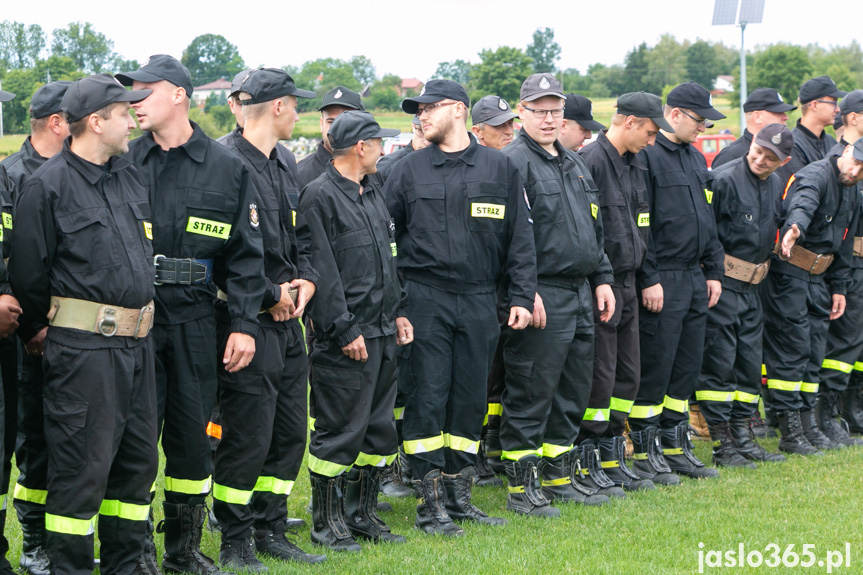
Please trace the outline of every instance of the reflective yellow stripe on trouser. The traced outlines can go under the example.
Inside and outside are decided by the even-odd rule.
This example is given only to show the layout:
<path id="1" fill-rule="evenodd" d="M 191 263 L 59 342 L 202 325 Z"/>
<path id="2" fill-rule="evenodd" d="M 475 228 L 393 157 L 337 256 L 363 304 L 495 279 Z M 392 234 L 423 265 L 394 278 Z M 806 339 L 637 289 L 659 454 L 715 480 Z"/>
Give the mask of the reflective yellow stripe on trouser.
<path id="1" fill-rule="evenodd" d="M 573 446 L 572 445 L 566 446 L 562 446 L 544 443 L 541 448 L 541 456 L 548 458 L 555 458 L 568 452 L 572 450 Z"/>
<path id="2" fill-rule="evenodd" d="M 99 515 L 116 517 L 133 521 L 146 521 L 149 516 L 150 506 L 148 505 L 126 503 L 118 500 L 103 500 L 99 511 Z"/>
<path id="3" fill-rule="evenodd" d="M 350 469 L 351 465 L 345 465 L 323 460 L 316 457 L 310 453 L 308 460 L 308 466 L 309 470 L 319 475 L 327 477 L 336 477 Z"/>
<path id="4" fill-rule="evenodd" d="M 774 379 L 768 379 L 767 384 L 768 388 L 772 390 L 789 391 L 793 392 L 800 391 L 802 383 L 801 381 L 789 381 Z"/>
<path id="5" fill-rule="evenodd" d="M 394 419 L 397 421 L 402 421 L 404 416 L 404 407 L 395 407 L 394 410 Z"/>
<path id="6" fill-rule="evenodd" d="M 800 391 L 804 393 L 817 393 L 819 389 L 819 383 L 801 382 L 800 387 Z"/>
<path id="7" fill-rule="evenodd" d="M 472 440 L 462 437 L 449 434 L 443 434 L 444 446 L 449 448 L 452 450 L 460 451 L 470 453 L 476 455 L 479 451 L 479 440 Z"/>
<path id="8" fill-rule="evenodd" d="M 440 449 L 442 449 L 445 445 L 443 433 L 438 434 L 440 435 L 416 440 L 404 440 L 403 443 L 404 450 L 406 454 L 413 454 L 426 453 Z"/>
<path id="9" fill-rule="evenodd" d="M 47 498 L 47 490 L 30 489 L 16 483 L 14 489 L 13 498 L 17 500 L 44 505 Z"/>
<path id="10" fill-rule="evenodd" d="M 212 478 L 208 477 L 203 480 L 194 480 L 180 479 L 169 477 L 165 477 L 164 484 L 164 490 L 177 493 L 181 493 L 189 495 L 193 495 L 208 494 L 210 490 Z"/>
<path id="11" fill-rule="evenodd" d="M 64 534 L 86 536 L 95 533 L 95 525 L 94 518 L 86 519 L 80 519 L 67 517 L 45 513 L 45 527 L 47 531 Z"/>
<path id="12" fill-rule="evenodd" d="M 253 494 L 253 490 L 242 490 L 229 487 L 214 483 L 213 486 L 213 498 L 229 504 L 242 505 L 247 505 L 250 501 Z"/>
<path id="13" fill-rule="evenodd" d="M 614 397 L 612 397 L 610 403 L 610 408 L 611 410 L 623 412 L 628 414 L 633 408 L 634 404 L 634 400 L 626 400 Z"/>
<path id="14" fill-rule="evenodd" d="M 753 394 L 748 393 L 737 390 L 734 395 L 734 400 L 741 403 L 758 403 L 759 399 L 759 395 Z"/>
<path id="15" fill-rule="evenodd" d="M 533 456 L 542 457 L 542 448 L 534 450 L 510 451 L 501 451 L 501 459 L 505 459 L 515 461 L 517 461 L 524 457 L 529 456 Z"/>
<path id="16" fill-rule="evenodd" d="M 702 401 L 731 402 L 734 398 L 734 392 L 703 390 L 698 390 L 696 393 L 696 398 L 699 402 Z"/>
<path id="17" fill-rule="evenodd" d="M 498 417 L 502 416 L 502 404 L 498 403 L 489 403 L 487 413 L 484 419 L 484 425 L 488 425 L 489 417 L 492 416 L 498 416 Z"/>
<path id="18" fill-rule="evenodd" d="M 854 365 L 837 360 L 829 359 L 825 359 L 822 364 L 822 368 L 834 370 L 839 371 L 846 374 L 850 374 L 854 369 Z"/>
<path id="19" fill-rule="evenodd" d="M 602 409 L 591 408 L 587 408 L 583 420 L 586 421 L 609 421 L 610 415 L 610 408 Z"/>
<path id="20" fill-rule="evenodd" d="M 629 415 L 630 418 L 641 419 L 646 419 L 651 417 L 658 416 L 663 412 L 664 406 L 662 405 L 633 405 Z"/>
<path id="21" fill-rule="evenodd" d="M 5 511 L 7 507 L 7 496 L 6 494 L 2 494 L 1 496 L 0 494 L 0 501 L 2 501 L 2 504 L 0 504 L 0 510 L 1 510 Z"/>
<path id="22" fill-rule="evenodd" d="M 282 495 L 286 496 L 290 495 L 294 484 L 294 480 L 284 480 L 271 476 L 261 476 L 258 479 L 252 491 L 273 493 L 277 495 Z"/>
<path id="23" fill-rule="evenodd" d="M 368 454 L 360 452 L 354 464 L 357 466 L 364 466 L 381 467 L 392 464 L 398 454 L 394 454 L 386 456 L 373 454 Z"/>
<path id="24" fill-rule="evenodd" d="M 689 409 L 689 404 L 688 400 L 681 400 L 666 396 L 664 402 L 663 406 L 666 408 L 679 413 L 688 413 Z"/>
<path id="25" fill-rule="evenodd" d="M 859 371 L 863 372 L 863 362 L 855 362 L 854 366 L 853 367 L 854 371 Z"/>

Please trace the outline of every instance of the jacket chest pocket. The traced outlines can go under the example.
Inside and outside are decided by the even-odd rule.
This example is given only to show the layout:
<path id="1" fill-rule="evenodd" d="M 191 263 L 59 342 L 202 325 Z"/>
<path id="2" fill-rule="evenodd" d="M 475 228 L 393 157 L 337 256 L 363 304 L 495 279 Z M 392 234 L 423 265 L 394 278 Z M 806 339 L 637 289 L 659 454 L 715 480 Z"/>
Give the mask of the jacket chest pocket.
<path id="1" fill-rule="evenodd" d="M 440 184 L 430 184 L 426 185 L 419 185 L 408 191 L 409 219 L 407 226 L 411 234 L 427 232 L 441 232 L 446 230 L 446 195 L 444 186 Z"/>
<path id="2" fill-rule="evenodd" d="M 687 216 L 695 214 L 695 205 L 690 197 L 689 180 L 684 172 L 668 172 L 655 175 L 655 192 L 654 203 L 656 208 L 651 216 L 661 219 L 679 216 Z M 703 189 L 698 193 L 705 194 Z"/>
<path id="3" fill-rule="evenodd" d="M 219 249 L 231 236 L 233 226 L 231 222 L 236 211 L 238 199 L 221 193 L 198 190 L 190 190 L 187 199 L 187 217 L 184 228 L 184 242 L 204 249 L 206 251 L 197 255 L 208 256 Z"/>
<path id="4" fill-rule="evenodd" d="M 732 227 L 733 229 L 742 231 L 751 230 L 753 225 L 757 225 L 759 216 L 757 207 L 739 204 L 734 206 L 733 206 L 730 212 Z"/>
<path id="5" fill-rule="evenodd" d="M 378 264 L 375 254 L 375 247 L 368 229 L 360 228 L 353 230 L 345 231 L 334 238 L 333 246 L 343 285 L 366 277 L 376 275 Z"/>
<path id="6" fill-rule="evenodd" d="M 106 207 L 96 207 L 84 209 L 73 213 L 56 216 L 62 243 L 61 262 L 71 273 L 87 273 L 118 266 L 117 246 L 111 226 L 112 219 Z"/>
<path id="7" fill-rule="evenodd" d="M 505 233 L 506 229 L 505 218 L 507 217 L 506 210 L 506 198 L 495 192 L 501 189 L 497 185 L 485 183 L 467 183 L 467 206 L 470 214 L 469 223 L 470 232 L 485 233 Z"/>
<path id="8" fill-rule="evenodd" d="M 132 213 L 135 219 L 137 235 L 141 238 L 144 254 L 150 256 L 152 253 L 153 227 L 152 222 L 150 205 L 146 202 L 139 202 L 129 204 Z"/>
<path id="9" fill-rule="evenodd" d="M 564 199 L 559 186 L 551 182 L 540 182 L 534 182 L 534 195 L 531 207 L 531 217 L 534 222 L 534 226 L 540 226 L 557 224 L 565 221 L 564 208 Z"/>

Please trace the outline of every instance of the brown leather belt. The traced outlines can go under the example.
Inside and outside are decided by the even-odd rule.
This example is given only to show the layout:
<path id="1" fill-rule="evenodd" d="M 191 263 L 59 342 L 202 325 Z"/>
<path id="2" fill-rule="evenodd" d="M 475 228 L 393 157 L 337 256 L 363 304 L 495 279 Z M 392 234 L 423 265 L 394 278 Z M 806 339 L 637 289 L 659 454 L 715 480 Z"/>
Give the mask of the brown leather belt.
<path id="1" fill-rule="evenodd" d="M 781 242 L 777 242 L 774 252 L 783 260 L 813 275 L 819 275 L 825 272 L 834 261 L 834 254 L 818 254 L 810 251 L 795 244 L 792 248 L 790 258 L 785 258 L 781 253 Z"/>
<path id="2" fill-rule="evenodd" d="M 154 305 L 153 300 L 141 309 L 125 308 L 84 300 L 55 296 L 51 296 L 51 306 L 47 315 L 50 326 L 76 329 L 99 334 L 108 337 L 118 336 L 140 338 L 147 336 L 153 324 L 154 314 Z"/>
<path id="3" fill-rule="evenodd" d="M 760 264 L 754 264 L 738 258 L 725 254 L 725 276 L 748 283 L 755 285 L 760 284 L 766 276 L 769 269 L 770 259 Z"/>
<path id="4" fill-rule="evenodd" d="M 863 237 L 855 237 L 854 240 L 853 255 L 859 257 L 863 257 Z"/>

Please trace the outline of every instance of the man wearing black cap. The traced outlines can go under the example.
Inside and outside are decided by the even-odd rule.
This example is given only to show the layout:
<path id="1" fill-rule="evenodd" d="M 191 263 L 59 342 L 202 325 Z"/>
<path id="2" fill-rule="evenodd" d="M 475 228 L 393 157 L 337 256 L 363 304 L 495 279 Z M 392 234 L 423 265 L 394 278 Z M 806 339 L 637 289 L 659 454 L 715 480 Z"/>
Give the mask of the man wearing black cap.
<path id="1" fill-rule="evenodd" d="M 592 102 L 586 97 L 574 93 L 570 93 L 565 96 L 564 118 L 562 122 L 558 139 L 565 148 L 577 152 L 582 146 L 584 142 L 591 139 L 592 133 L 607 129 L 604 125 L 594 120 L 592 113 Z"/>
<path id="2" fill-rule="evenodd" d="M 110 75 L 101 74 L 81 79 L 68 88 L 61 102 L 71 134 L 60 153 L 46 162 L 27 179 L 17 198 L 16 238 L 10 259 L 10 280 L 28 315 L 49 323 L 44 350 L 44 425 L 49 465 L 45 512 L 46 544 L 53 574 L 92 573 L 95 519 L 99 513 L 101 569 L 107 573 L 147 572 L 137 561 L 144 549 L 149 511 L 149 492 L 157 471 L 157 421 L 153 338 L 148 337 L 153 319 L 154 274 L 150 207 L 133 165 L 122 154 L 128 151 L 128 135 L 135 126 L 128 105 L 148 97 L 150 90 L 128 91 Z"/>
<path id="3" fill-rule="evenodd" d="M 412 137 L 408 145 L 396 151 L 384 156 L 378 161 L 376 177 L 379 177 L 384 183 L 395 163 L 405 156 L 413 152 L 427 147 L 430 143 L 424 136 L 422 126 L 418 117 L 412 116 L 411 127 Z"/>
<path id="4" fill-rule="evenodd" d="M 825 128 L 832 125 L 838 105 L 838 100 L 848 93 L 839 89 L 829 76 L 821 76 L 809 80 L 802 85 L 799 94 L 799 102 L 802 109 L 802 115 L 792 133 L 794 137 L 794 149 L 791 155 L 791 161 L 776 172 L 787 186 L 791 185 L 791 179 L 794 174 L 806 165 L 824 158 L 836 142 L 834 138 L 825 132 Z"/>
<path id="5" fill-rule="evenodd" d="M 395 460 L 398 445 L 393 410 L 396 392 L 396 345 L 406 345 L 414 339 L 411 325 L 404 316 L 405 295 L 397 278 L 395 230 L 380 189 L 370 177 L 382 152 L 382 138 L 396 136 L 400 131 L 381 129 L 370 113 L 347 110 L 332 123 L 327 136 L 334 158 L 323 174 L 306 187 L 299 207 L 310 231 L 312 262 L 320 275 L 317 296 L 308 309 L 316 330 L 311 387 L 316 407 L 316 417 L 309 450 L 313 518 L 312 541 L 335 551 L 360 551 L 355 539 L 404 543 L 405 537 L 393 534 L 375 512 L 382 469 Z"/>
<path id="6" fill-rule="evenodd" d="M 47 481 L 47 459 L 43 426 L 42 391 L 43 387 L 42 348 L 47 328 L 44 321 L 34 321 L 26 316 L 21 317 L 18 334 L 21 344 L 10 338 L 1 341 L 4 370 L 10 363 L 12 368 L 3 374 L 6 424 L 5 428 L 6 436 L 3 489 L 7 488 L 6 467 L 16 446 L 16 434 L 19 439 L 16 452 L 16 465 L 20 471 L 16 484 L 14 504 L 22 527 L 22 552 L 19 562 L 22 568 L 33 575 L 48 575 L 49 565 L 44 549 L 44 497 Z M 39 88 L 30 100 L 31 134 L 22 145 L 21 150 L 0 162 L 0 190 L 4 205 L 14 206 L 17 194 L 28 177 L 46 161 L 61 150 L 65 139 L 69 134 L 68 125 L 60 106 L 63 97 L 71 82 L 60 81 L 47 84 Z M 3 233 L 4 257 L 8 257 L 12 238 L 12 211 L 3 210 Z M 20 358 L 5 351 L 10 344 Z"/>
<path id="7" fill-rule="evenodd" d="M 144 135 L 130 144 L 130 155 L 148 192 L 153 215 L 157 308 L 154 333 L 156 356 L 159 419 L 166 462 L 164 514 L 165 554 L 162 568 L 167 572 L 211 573 L 218 570 L 196 543 L 188 546 L 187 541 L 198 542 L 205 514 L 205 499 L 211 488 L 212 456 L 205 430 L 216 399 L 217 345 L 213 304 L 215 283 L 231 292 L 232 333 L 223 362 L 232 371 L 244 369 L 255 353 L 254 337 L 258 331 L 257 315 L 264 290 L 261 233 L 249 223 L 249 210 L 255 201 L 247 170 L 235 156 L 211 140 L 188 116 L 192 88 L 190 74 L 180 62 L 169 55 L 153 55 L 139 70 L 116 75 L 121 84 L 152 90 L 151 96 L 133 106 Z"/>
<path id="8" fill-rule="evenodd" d="M 315 153 L 304 158 L 298 164 L 300 191 L 308 184 L 324 172 L 332 157 L 332 151 L 327 136 L 329 127 L 338 115 L 347 110 L 365 110 L 359 94 L 343 86 L 338 86 L 325 94 L 318 109 L 321 114 L 320 121 L 321 141 L 317 148 Z"/>
<path id="9" fill-rule="evenodd" d="M 254 549 L 277 559 L 316 563 L 326 560 L 324 556 L 304 553 L 289 538 L 286 529 L 287 497 L 291 492 L 304 453 L 307 427 L 306 397 L 308 365 L 299 318 L 315 291 L 318 275 L 310 261 L 308 233 L 289 196 L 292 185 L 290 170 L 277 151 L 279 141 L 290 138 L 297 118 L 297 97 L 312 98 L 315 93 L 297 88 L 290 75 L 280 69 L 266 68 L 253 71 L 242 85 L 240 95 L 245 122 L 242 133 L 234 131 L 224 145 L 237 154 L 248 169 L 256 194 L 248 222 L 263 235 L 265 292 L 258 317 L 260 327 L 255 340 L 258 351 L 248 369 L 237 373 L 219 369 L 219 397 L 222 419 L 222 437 L 216 453 L 213 493 L 214 511 L 222 532 L 220 560 L 225 567 L 257 572 L 268 570 L 254 555 Z M 220 291 L 215 305 L 219 346 L 222 350 L 232 326 L 225 300 L 231 301 L 232 293 Z"/>
<path id="10" fill-rule="evenodd" d="M 777 90 L 770 88 L 758 88 L 750 94 L 743 106 L 746 125 L 743 135 L 721 151 L 713 160 L 712 167 L 714 169 L 735 159 L 746 156 L 749 152 L 754 135 L 766 125 L 775 123 L 784 124 L 788 121 L 788 113 L 798 108 L 785 102 Z"/>
<path id="11" fill-rule="evenodd" d="M 480 145 L 500 150 L 513 141 L 514 120 L 518 117 L 503 98 L 494 95 L 490 95 L 482 98 L 475 103 L 471 112 L 472 132 Z"/>
<path id="12" fill-rule="evenodd" d="M 713 173 L 711 205 L 716 216 L 718 236 L 725 252 L 725 271 L 722 294 L 716 305 L 709 309 L 703 363 L 696 390 L 696 398 L 707 423 L 713 444 L 713 462 L 718 466 L 755 468 L 753 461 L 785 461 L 783 456 L 767 452 L 757 442 L 749 424 L 758 408 L 761 383 L 763 316 L 758 287 L 767 275 L 778 228 L 782 182 L 774 173 L 780 166 L 790 161 L 794 138 L 784 123 L 773 123 L 765 126 L 755 134 L 748 155 L 729 162 Z"/>
<path id="13" fill-rule="evenodd" d="M 669 467 L 676 473 L 697 478 L 718 476 L 716 469 L 708 469 L 693 455 L 689 438 L 688 404 L 701 370 L 707 312 L 719 299 L 724 268 L 722 247 L 717 237 L 705 157 L 692 145 L 709 121 L 726 117 L 714 108 L 709 92 L 697 83 L 689 82 L 676 86 L 667 96 L 664 117 L 674 131 L 661 130 L 655 145 L 644 150 L 648 182 L 651 244 L 637 278 L 643 296 L 639 322 L 641 357 L 641 380 L 637 396 L 629 417 L 636 454 L 635 472 L 646 478 Z M 657 435 L 661 435 L 663 456 L 651 452 Z"/>
<path id="14" fill-rule="evenodd" d="M 596 186 L 583 160 L 557 140 L 564 112 L 565 101 L 560 83 L 552 74 L 540 73 L 529 76 L 522 85 L 517 109 L 523 125 L 521 137 L 504 151 L 519 170 L 520 182 L 529 205 L 537 257 L 537 302 L 541 302 L 547 313 L 546 323 L 535 318 L 527 330 L 502 329 L 506 385 L 502 395 L 501 448 L 509 483 L 507 508 L 517 513 L 540 516 L 557 516 L 561 512 L 549 506 L 549 501 L 597 504 L 609 501 L 606 495 L 572 482 L 573 470 L 579 457 L 574 445 L 590 392 L 593 361 L 593 319 L 594 297 L 603 322 L 612 318 L 615 304 L 611 288 L 613 272 L 605 252 Z M 535 491 L 534 478 L 538 472 L 542 491 Z"/>
<path id="15" fill-rule="evenodd" d="M 625 464 L 625 423 L 639 387 L 640 351 L 638 335 L 639 300 L 635 277 L 644 260 L 648 245 L 650 218 L 646 178 L 642 150 L 654 144 L 660 128 L 672 131 L 663 116 L 661 98 L 652 94 L 638 92 L 621 95 L 617 102 L 617 110 L 607 131 L 599 133 L 596 141 L 583 148 L 580 152 L 598 188 L 599 207 L 602 218 L 605 249 L 614 271 L 615 312 L 609 321 L 603 323 L 598 310 L 594 310 L 595 345 L 592 388 L 577 442 L 592 449 L 599 449 L 601 468 L 614 484 L 627 490 L 653 489 L 654 478 L 640 479 Z M 680 481 L 675 475 L 667 473 L 654 480 Z M 592 461 L 588 452 L 588 465 Z"/>
<path id="16" fill-rule="evenodd" d="M 426 532 L 457 536 L 465 534 L 451 519 L 500 524 L 506 521 L 488 516 L 471 503 L 471 488 L 486 404 L 486 379 L 498 336 L 496 288 L 505 273 L 510 283 L 505 305 L 509 310 L 509 326 L 522 330 L 530 320 L 535 296 L 535 252 L 526 207 L 515 166 L 501 152 L 477 145 L 466 128 L 470 100 L 461 84 L 447 80 L 429 80 L 420 96 L 403 100 L 402 109 L 421 118 L 425 137 L 433 144 L 400 160 L 387 179 L 384 195 L 395 224 L 399 268 L 409 297 L 406 313 L 415 330 L 415 342 L 399 349 L 399 385 L 406 398 L 403 429 L 404 449 L 410 462 L 415 488 L 421 497 L 415 525 Z"/>
<path id="17" fill-rule="evenodd" d="M 815 410 L 829 324 L 843 316 L 846 306 L 846 294 L 852 283 L 852 262 L 855 237 L 849 230 L 856 230 L 860 198 L 859 183 L 863 178 L 863 140 L 858 140 L 852 145 L 847 145 L 841 154 L 832 154 L 805 167 L 795 174 L 783 197 L 783 223 L 780 230 L 780 239 L 764 289 L 765 336 L 764 341 L 764 363 L 782 437 L 779 444 L 779 450 L 806 455 L 819 454 L 821 449 L 833 449 L 846 446 L 825 435 L 817 424 Z M 794 153 L 798 150 L 795 137 Z"/>

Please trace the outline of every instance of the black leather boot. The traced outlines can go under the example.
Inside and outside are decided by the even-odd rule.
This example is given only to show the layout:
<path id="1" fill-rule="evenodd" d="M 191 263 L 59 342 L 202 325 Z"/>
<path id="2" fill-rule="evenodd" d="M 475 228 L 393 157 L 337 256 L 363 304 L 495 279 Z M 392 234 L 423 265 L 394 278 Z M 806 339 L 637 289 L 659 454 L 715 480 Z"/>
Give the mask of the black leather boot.
<path id="1" fill-rule="evenodd" d="M 715 478 L 719 476 L 719 472 L 714 468 L 708 468 L 692 453 L 692 447 L 689 437 L 689 422 L 683 422 L 672 428 L 661 429 L 660 432 L 663 456 L 673 472 L 693 478 Z"/>
<path id="2" fill-rule="evenodd" d="M 455 475 L 443 474 L 444 482 L 446 489 L 446 509 L 451 519 L 455 521 L 472 521 L 487 525 L 505 525 L 509 522 L 505 518 L 491 517 L 471 503 L 471 491 L 477 476 L 474 466 L 468 466 Z"/>
<path id="3" fill-rule="evenodd" d="M 657 435 L 658 427 L 651 426 L 641 431 L 631 431 L 629 436 L 633 443 L 634 451 L 632 472 L 642 479 L 650 480 L 656 485 L 680 485 L 680 478 L 672 472 L 661 452 L 659 439 Z"/>
<path id="4" fill-rule="evenodd" d="M 860 380 L 856 376 L 852 375 L 848 388 L 840 394 L 841 400 L 841 415 L 843 420 L 847 423 L 848 431 L 851 433 L 859 434 L 863 433 L 863 387 Z"/>
<path id="5" fill-rule="evenodd" d="M 834 443 L 846 446 L 858 446 L 863 445 L 863 439 L 852 437 L 846 430 L 844 425 L 838 420 L 839 406 L 839 396 L 837 392 L 831 391 L 824 391 L 819 393 L 815 409 L 815 416 L 818 427 L 827 438 Z"/>
<path id="6" fill-rule="evenodd" d="M 222 540 L 219 558 L 220 564 L 224 567 L 238 571 L 254 573 L 264 573 L 268 572 L 268 567 L 261 562 L 255 555 L 254 550 L 253 534 L 250 531 L 249 538 Z"/>
<path id="7" fill-rule="evenodd" d="M 254 541 L 256 552 L 278 559 L 286 561 L 293 561 L 310 564 L 320 563 L 326 561 L 325 555 L 307 553 L 297 546 L 295 542 L 297 535 L 296 529 L 282 524 L 276 531 L 266 530 L 254 530 Z"/>
<path id="8" fill-rule="evenodd" d="M 501 459 L 502 455 L 502 450 L 500 442 L 499 429 L 487 429 L 484 442 L 485 446 L 487 463 L 496 475 L 502 475 L 506 474 L 506 467 L 505 462 Z"/>
<path id="9" fill-rule="evenodd" d="M 312 512 L 313 524 L 311 532 L 311 541 L 333 551 L 359 552 L 362 548 L 354 539 L 345 522 L 344 505 L 345 474 L 334 477 L 327 477 L 310 473 L 312 492 Z"/>
<path id="10" fill-rule="evenodd" d="M 599 450 L 602 468 L 608 478 L 617 486 L 627 491 L 650 490 L 655 490 L 655 485 L 651 479 L 642 479 L 631 471 L 625 462 L 625 439 L 622 435 L 617 437 L 599 439 L 597 443 Z"/>
<path id="11" fill-rule="evenodd" d="M 397 456 L 393 463 L 383 468 L 380 477 L 380 490 L 382 494 L 388 497 L 411 497 L 413 493 L 412 489 L 402 482 L 401 470 L 399 468 L 399 459 Z"/>
<path id="12" fill-rule="evenodd" d="M 495 472 L 489 464 L 485 447 L 485 442 L 481 440 L 479 451 L 477 455 L 476 471 L 477 477 L 475 485 L 482 487 L 503 487 L 503 481 L 496 476 Z"/>
<path id="13" fill-rule="evenodd" d="M 442 535 L 451 537 L 458 536 L 464 536 L 464 530 L 453 522 L 446 510 L 447 493 L 442 472 L 436 469 L 431 471 L 421 480 L 415 480 L 411 483 L 417 494 L 419 501 L 416 509 L 417 513 L 415 523 L 415 527 L 430 535 Z"/>
<path id="14" fill-rule="evenodd" d="M 576 503 L 593 506 L 601 505 L 609 501 L 608 496 L 599 494 L 597 489 L 591 486 L 585 485 L 577 481 L 581 474 L 581 466 L 577 453 L 577 447 L 554 458 L 542 457 L 538 464 L 538 473 L 541 478 L 541 485 L 542 491 L 546 498 L 553 502 Z"/>
<path id="15" fill-rule="evenodd" d="M 159 524 L 157 531 L 164 534 L 164 550 L 162 568 L 165 573 L 192 573 L 200 575 L 227 575 L 216 566 L 214 561 L 205 555 L 200 548 L 201 532 L 207 512 L 203 503 L 195 505 L 178 504 L 163 501 L 164 519 Z"/>
<path id="16" fill-rule="evenodd" d="M 25 575 L 50 575 L 50 561 L 45 550 L 45 529 L 44 520 L 30 523 L 26 522 L 21 522 L 22 540 L 22 551 L 19 561 L 19 565 L 22 571 Z"/>
<path id="17" fill-rule="evenodd" d="M 506 509 L 519 514 L 537 517 L 558 517 L 561 513 L 559 509 L 552 507 L 540 488 L 537 477 L 537 466 L 539 459 L 536 455 L 524 457 L 517 461 L 507 460 L 505 464 L 508 481 L 508 492 Z"/>
<path id="18" fill-rule="evenodd" d="M 580 472 L 575 480 L 582 485 L 595 489 L 597 494 L 604 495 L 610 498 L 611 497 L 625 498 L 625 493 L 623 489 L 615 484 L 605 473 L 602 467 L 599 450 L 595 440 L 589 439 L 582 442 L 580 446 L 575 449 L 581 464 Z"/>
<path id="19" fill-rule="evenodd" d="M 735 446 L 732 442 L 727 422 L 723 422 L 719 424 L 709 424 L 708 427 L 713 446 L 712 455 L 714 465 L 718 467 L 743 467 L 755 469 L 756 465 L 745 458 L 738 452 Z"/>
<path id="20" fill-rule="evenodd" d="M 815 409 L 800 410 L 800 420 L 804 435 L 810 444 L 820 450 L 827 450 L 842 449 L 847 446 L 833 441 L 822 432 L 817 423 L 815 413 Z"/>
<path id="21" fill-rule="evenodd" d="M 781 436 L 778 446 L 779 451 L 802 455 L 823 455 L 823 453 L 810 443 L 804 435 L 799 411 L 776 412 Z"/>
<path id="22" fill-rule="evenodd" d="M 376 508 L 379 486 L 379 479 L 382 469 L 374 467 L 358 467 L 354 466 L 348 473 L 345 490 L 344 500 L 346 525 L 353 536 L 376 542 L 405 543 L 406 539 L 402 536 L 391 533 L 390 529 L 377 515 Z"/>
<path id="23" fill-rule="evenodd" d="M 731 439 L 738 453 L 745 458 L 751 461 L 778 462 L 783 462 L 787 460 L 783 455 L 766 451 L 757 441 L 749 419 L 732 419 L 729 423 L 729 431 Z"/>

